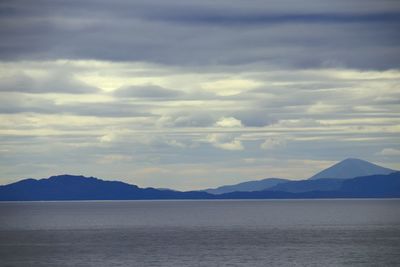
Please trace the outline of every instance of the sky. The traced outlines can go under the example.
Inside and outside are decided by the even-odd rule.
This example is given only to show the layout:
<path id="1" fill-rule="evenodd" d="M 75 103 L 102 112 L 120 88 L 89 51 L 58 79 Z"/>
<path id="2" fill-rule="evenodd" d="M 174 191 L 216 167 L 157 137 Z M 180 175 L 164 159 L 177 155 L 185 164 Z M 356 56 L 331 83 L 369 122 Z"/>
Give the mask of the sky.
<path id="1" fill-rule="evenodd" d="M 0 9 L 0 185 L 30 177 L 41 178 L 59 174 L 78 174 L 123 181 L 145 187 L 158 187 L 184 190 L 199 189 L 270 177 L 279 177 L 297 180 L 307 178 L 338 161 L 351 157 L 359 158 L 400 170 L 400 4 L 398 0 L 278 1 L 205 0 L 201 1 L 155 0 L 93 0 L 43 1 L 1 0 Z"/>

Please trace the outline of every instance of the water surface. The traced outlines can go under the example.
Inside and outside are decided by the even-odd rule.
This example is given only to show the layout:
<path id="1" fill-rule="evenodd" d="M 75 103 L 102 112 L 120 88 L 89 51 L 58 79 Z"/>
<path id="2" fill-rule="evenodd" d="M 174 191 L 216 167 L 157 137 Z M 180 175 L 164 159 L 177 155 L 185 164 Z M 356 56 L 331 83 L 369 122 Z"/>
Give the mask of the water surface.
<path id="1" fill-rule="evenodd" d="M 229 201 L 125 201 L 49 202 L 0 202 L 0 266 L 400 266 L 400 200 L 233 200 Z"/>

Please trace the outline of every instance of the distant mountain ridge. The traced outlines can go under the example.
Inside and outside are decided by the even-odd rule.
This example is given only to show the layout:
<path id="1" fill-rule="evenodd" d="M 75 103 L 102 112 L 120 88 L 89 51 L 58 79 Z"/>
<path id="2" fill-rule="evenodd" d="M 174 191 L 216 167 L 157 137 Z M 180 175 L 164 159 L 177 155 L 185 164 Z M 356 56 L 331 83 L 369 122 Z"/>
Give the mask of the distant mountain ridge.
<path id="1" fill-rule="evenodd" d="M 180 192 L 168 190 L 160 190 L 152 188 L 140 188 L 137 186 L 118 181 L 105 181 L 97 178 L 72 175 L 59 175 L 50 177 L 46 179 L 27 179 L 7 185 L 0 186 L 0 200 L 91 200 L 123 200 L 146 199 L 198 199 L 207 198 L 208 194 L 204 192 L 192 191 L 184 192 Z"/>
<path id="2" fill-rule="evenodd" d="M 347 179 L 362 176 L 382 174 L 389 174 L 395 172 L 394 170 L 377 165 L 364 160 L 353 158 L 348 158 L 320 172 L 309 178 L 309 179 L 313 180 L 318 179 L 332 178 L 341 179 Z"/>
<path id="3" fill-rule="evenodd" d="M 247 192 L 233 192 L 215 195 L 200 191 L 191 191 L 185 192 L 165 190 L 160 190 L 152 188 L 140 188 L 136 186 L 117 181 L 106 181 L 92 177 L 67 175 L 53 176 L 47 179 L 27 179 L 7 185 L 0 186 L 0 201 L 33 201 L 56 200 L 146 200 L 169 199 L 279 199 L 324 198 L 400 198 L 400 172 L 395 172 L 388 175 L 378 175 L 359 177 L 351 179 L 337 179 L 335 180 L 341 182 L 339 186 L 334 182 L 335 190 L 329 190 L 323 183 L 334 181 L 329 179 L 296 181 L 294 182 L 304 182 L 302 191 L 298 191 L 298 187 L 275 190 L 270 189 L 266 190 Z"/>
<path id="4" fill-rule="evenodd" d="M 343 183 L 344 179 L 330 179 L 326 178 L 328 179 L 307 180 L 293 181 L 289 181 L 285 183 L 279 184 L 275 186 L 268 189 L 268 190 L 273 191 L 279 191 L 295 193 L 300 193 L 312 191 L 332 191 L 340 189 L 340 188 Z"/>
<path id="5" fill-rule="evenodd" d="M 240 183 L 233 185 L 228 185 L 219 187 L 212 189 L 208 189 L 204 190 L 205 192 L 213 194 L 220 194 L 238 191 L 256 191 L 268 189 L 277 185 L 283 183 L 290 181 L 291 180 L 286 179 L 276 178 L 268 178 L 261 180 L 249 181 Z"/>
<path id="6" fill-rule="evenodd" d="M 249 192 L 233 192 L 220 195 L 216 195 L 217 198 L 222 199 L 312 199 L 335 198 L 400 198 L 400 172 L 395 172 L 387 175 L 377 175 L 358 177 L 346 180 L 342 179 L 342 183 L 338 189 L 329 191 L 325 191 L 317 190 L 298 193 L 278 191 L 269 190 Z"/>
<path id="7" fill-rule="evenodd" d="M 248 198 L 252 199 L 261 198 L 325 198 L 330 197 L 335 198 L 350 197 L 400 197 L 400 172 L 386 168 L 358 159 L 346 159 L 316 174 L 309 179 L 297 181 L 275 178 L 270 178 L 262 180 L 245 182 L 234 185 L 224 186 L 214 189 L 209 189 L 205 191 L 189 191 L 185 192 L 166 189 L 144 188 L 118 181 L 107 181 L 96 178 L 72 175 L 60 175 L 42 179 L 27 179 L 6 185 L 0 186 L 0 201 L 27 201 L 50 200 L 118 200 L 163 199 L 231 199 Z M 360 175 L 354 178 L 348 178 L 349 175 L 354 175 L 360 173 L 368 173 L 368 175 Z M 336 174 L 338 177 L 329 177 Z"/>
<path id="8" fill-rule="evenodd" d="M 296 181 L 292 180 L 277 178 L 269 178 L 261 180 L 243 182 L 237 184 L 221 186 L 216 188 L 210 188 L 203 191 L 213 194 L 220 194 L 238 191 L 246 192 L 268 190 L 289 192 L 296 193 L 304 192 L 314 190 L 330 191 L 338 189 L 342 182 L 340 180 L 353 178 L 363 176 L 383 174 L 389 174 L 395 172 L 394 170 L 377 165 L 364 160 L 352 158 L 349 158 L 339 162 L 328 168 L 319 172 L 307 180 Z M 321 180 L 319 181 L 309 182 L 312 180 Z"/>

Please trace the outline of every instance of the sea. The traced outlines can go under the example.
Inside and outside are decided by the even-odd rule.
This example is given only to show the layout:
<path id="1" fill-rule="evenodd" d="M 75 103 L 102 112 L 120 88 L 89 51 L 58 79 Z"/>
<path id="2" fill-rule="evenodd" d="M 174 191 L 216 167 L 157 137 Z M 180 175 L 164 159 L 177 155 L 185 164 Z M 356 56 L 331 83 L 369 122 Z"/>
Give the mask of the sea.
<path id="1" fill-rule="evenodd" d="M 323 200 L 243 200 L 113 201 L 10 202 L 0 202 L 0 266 L 52 266 L 97 266 L 169 266 L 173 267 L 188 266 L 219 266 L 354 266 L 400 266 L 400 199 L 325 199 Z"/>

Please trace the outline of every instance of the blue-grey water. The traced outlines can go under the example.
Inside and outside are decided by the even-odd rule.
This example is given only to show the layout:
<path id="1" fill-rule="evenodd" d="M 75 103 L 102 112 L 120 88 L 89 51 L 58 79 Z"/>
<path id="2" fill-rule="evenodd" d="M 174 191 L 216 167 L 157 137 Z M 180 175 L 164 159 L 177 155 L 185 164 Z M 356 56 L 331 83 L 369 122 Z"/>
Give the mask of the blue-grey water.
<path id="1" fill-rule="evenodd" d="M 254 201 L 111 201 L 75 202 L 0 202 L 0 266 L 158 266 L 325 266 L 400 266 L 400 200 L 259 200 Z"/>

